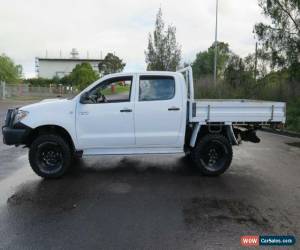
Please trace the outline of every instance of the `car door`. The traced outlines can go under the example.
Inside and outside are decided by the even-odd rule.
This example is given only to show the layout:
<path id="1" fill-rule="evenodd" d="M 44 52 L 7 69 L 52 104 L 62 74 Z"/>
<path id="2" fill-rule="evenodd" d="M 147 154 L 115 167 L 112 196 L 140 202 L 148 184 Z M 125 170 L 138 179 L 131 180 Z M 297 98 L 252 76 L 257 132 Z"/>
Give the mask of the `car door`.
<path id="1" fill-rule="evenodd" d="M 81 149 L 114 148 L 114 147 L 123 148 L 129 146 L 133 146 L 135 143 L 134 130 L 134 103 L 131 97 L 133 87 L 134 75 L 112 78 L 100 83 L 87 93 L 89 97 L 87 103 L 78 103 L 76 114 L 77 123 L 76 125 L 77 137 L 78 143 Z"/>
<path id="2" fill-rule="evenodd" d="M 184 113 L 182 109 L 183 105 L 182 92 L 177 82 L 173 76 L 141 75 L 139 77 L 137 93 L 138 99 L 136 102 L 135 111 L 135 125 L 136 145 L 139 146 L 154 147 L 159 146 L 177 147 L 179 143 L 179 137 L 182 137 L 181 132 L 181 127 Z"/>

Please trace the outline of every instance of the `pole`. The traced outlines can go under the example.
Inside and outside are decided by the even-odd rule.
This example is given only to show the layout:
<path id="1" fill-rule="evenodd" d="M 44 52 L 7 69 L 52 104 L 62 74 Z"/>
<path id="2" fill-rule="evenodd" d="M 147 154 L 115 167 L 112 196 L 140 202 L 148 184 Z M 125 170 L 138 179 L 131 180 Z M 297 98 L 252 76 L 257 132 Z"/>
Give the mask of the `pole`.
<path id="1" fill-rule="evenodd" d="M 216 87 L 217 84 L 217 63 L 218 47 L 218 14 L 219 0 L 216 0 L 216 19 L 215 36 L 215 49 L 214 66 L 214 83 Z"/>
<path id="2" fill-rule="evenodd" d="M 257 80 L 257 71 L 258 57 L 258 44 L 256 41 L 255 56 L 255 61 L 254 76 L 256 82 Z"/>

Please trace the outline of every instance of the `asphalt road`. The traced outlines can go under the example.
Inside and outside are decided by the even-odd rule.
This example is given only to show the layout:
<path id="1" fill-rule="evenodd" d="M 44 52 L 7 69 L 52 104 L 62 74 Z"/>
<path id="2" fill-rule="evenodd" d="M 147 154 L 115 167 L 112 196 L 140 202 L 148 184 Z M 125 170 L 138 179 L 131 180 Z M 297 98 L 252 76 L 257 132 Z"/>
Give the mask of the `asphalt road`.
<path id="1" fill-rule="evenodd" d="M 52 181 L 46 181 L 34 175 L 29 166 L 26 149 L 7 148 L 0 144 L 0 177 L 0 249 L 236 249 L 240 248 L 240 235 L 294 235 L 298 239 L 300 228 L 300 140 L 292 138 L 259 132 L 262 142 L 258 144 L 245 143 L 234 150 L 234 160 L 231 168 L 226 174 L 218 178 L 207 178 L 202 176 L 179 156 L 102 157 L 85 159 L 73 164 L 71 173 L 63 179 Z M 299 244 L 293 249 L 299 249 Z"/>

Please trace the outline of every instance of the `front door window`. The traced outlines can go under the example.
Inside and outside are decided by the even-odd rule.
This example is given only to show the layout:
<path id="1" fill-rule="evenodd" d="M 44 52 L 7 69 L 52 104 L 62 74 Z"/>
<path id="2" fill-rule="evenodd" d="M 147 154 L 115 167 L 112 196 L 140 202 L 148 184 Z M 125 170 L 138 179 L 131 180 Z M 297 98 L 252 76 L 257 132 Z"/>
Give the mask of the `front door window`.
<path id="1" fill-rule="evenodd" d="M 124 102 L 128 102 L 130 101 L 130 97 L 132 82 L 132 77 L 124 77 L 122 78 L 118 78 L 110 79 L 101 83 L 96 87 L 90 91 L 89 96 L 91 103 L 109 103 Z"/>

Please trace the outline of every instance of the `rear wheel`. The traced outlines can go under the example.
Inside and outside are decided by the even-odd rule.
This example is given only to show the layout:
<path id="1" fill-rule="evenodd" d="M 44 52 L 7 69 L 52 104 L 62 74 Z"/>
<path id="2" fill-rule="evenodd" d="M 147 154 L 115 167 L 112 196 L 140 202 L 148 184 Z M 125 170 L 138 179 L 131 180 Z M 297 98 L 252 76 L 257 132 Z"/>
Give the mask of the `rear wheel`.
<path id="1" fill-rule="evenodd" d="M 199 140 L 198 144 L 192 151 L 192 159 L 195 164 L 199 169 L 203 175 L 210 176 L 218 176 L 222 174 L 230 167 L 232 160 L 233 155 L 232 146 L 229 142 L 224 136 L 216 134 L 208 134 Z"/>
<path id="2" fill-rule="evenodd" d="M 57 178 L 63 176 L 67 170 L 72 160 L 72 156 L 70 147 L 66 141 L 58 135 L 50 134 L 52 135 L 42 135 L 36 138 L 33 142 L 30 147 L 29 154 L 29 161 L 32 168 L 35 173 L 40 176 L 44 178 Z"/>

